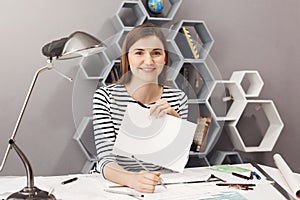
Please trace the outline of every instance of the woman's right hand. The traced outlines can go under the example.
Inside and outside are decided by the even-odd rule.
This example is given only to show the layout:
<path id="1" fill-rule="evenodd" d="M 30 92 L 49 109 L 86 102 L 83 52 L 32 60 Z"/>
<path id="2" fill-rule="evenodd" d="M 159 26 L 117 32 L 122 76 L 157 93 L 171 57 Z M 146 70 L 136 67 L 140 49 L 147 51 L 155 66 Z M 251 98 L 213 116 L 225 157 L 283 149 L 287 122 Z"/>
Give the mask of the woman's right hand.
<path id="1" fill-rule="evenodd" d="M 130 179 L 129 187 L 130 187 L 142 193 L 153 193 L 157 184 L 162 182 L 162 179 L 159 172 L 153 172 L 141 171 L 133 174 L 131 181 Z"/>

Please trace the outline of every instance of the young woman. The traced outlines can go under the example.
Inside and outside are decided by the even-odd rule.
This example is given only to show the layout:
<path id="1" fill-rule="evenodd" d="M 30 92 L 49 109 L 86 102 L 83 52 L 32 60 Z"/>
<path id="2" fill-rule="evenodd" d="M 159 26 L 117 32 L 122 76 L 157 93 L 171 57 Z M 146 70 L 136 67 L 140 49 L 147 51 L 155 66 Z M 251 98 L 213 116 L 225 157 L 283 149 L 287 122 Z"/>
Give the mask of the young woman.
<path id="1" fill-rule="evenodd" d="M 151 24 L 144 24 L 136 27 L 128 33 L 123 42 L 121 60 L 121 71 L 122 77 L 118 83 L 103 87 L 96 90 L 93 101 L 93 118 L 95 142 L 99 161 L 97 164 L 97 170 L 102 174 L 104 178 L 113 182 L 130 187 L 140 192 L 149 193 L 154 192 L 155 186 L 162 181 L 159 171 L 161 167 L 140 161 L 150 172 L 144 170 L 137 161 L 133 159 L 112 154 L 112 149 L 120 127 L 128 102 L 137 101 L 150 107 L 149 114 L 158 117 L 167 114 L 186 119 L 188 111 L 186 94 L 178 89 L 173 89 L 165 85 L 166 83 L 166 73 L 169 62 L 169 55 L 165 38 L 161 30 L 157 27 Z"/>

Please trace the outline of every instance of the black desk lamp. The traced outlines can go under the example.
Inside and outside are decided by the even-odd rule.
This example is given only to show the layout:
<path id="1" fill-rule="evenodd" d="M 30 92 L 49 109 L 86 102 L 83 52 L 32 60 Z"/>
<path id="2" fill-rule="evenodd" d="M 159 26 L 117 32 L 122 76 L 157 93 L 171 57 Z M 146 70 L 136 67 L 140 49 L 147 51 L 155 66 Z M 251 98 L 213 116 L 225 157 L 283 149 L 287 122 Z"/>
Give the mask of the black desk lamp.
<path id="1" fill-rule="evenodd" d="M 17 145 L 15 141 L 15 137 L 21 121 L 28 102 L 37 79 L 40 73 L 46 70 L 54 69 L 52 62 L 53 58 L 59 60 L 70 59 L 83 56 L 87 56 L 98 53 L 104 50 L 106 45 L 94 37 L 86 33 L 77 31 L 73 33 L 68 37 L 53 41 L 45 45 L 42 49 L 42 53 L 48 58 L 47 65 L 37 70 L 34 76 L 17 121 L 13 132 L 11 137 L 0 168 L 0 173 L 3 169 L 9 153 L 12 148 L 14 149 L 26 168 L 27 184 L 21 191 L 11 194 L 7 199 L 14 200 L 19 200 L 24 199 L 29 200 L 52 199 L 50 200 L 56 199 L 53 195 L 34 186 L 34 177 L 32 169 L 30 163 L 25 155 Z M 57 72 L 61 75 L 65 77 L 63 74 L 55 70 Z M 73 79 L 67 78 L 71 81 Z"/>

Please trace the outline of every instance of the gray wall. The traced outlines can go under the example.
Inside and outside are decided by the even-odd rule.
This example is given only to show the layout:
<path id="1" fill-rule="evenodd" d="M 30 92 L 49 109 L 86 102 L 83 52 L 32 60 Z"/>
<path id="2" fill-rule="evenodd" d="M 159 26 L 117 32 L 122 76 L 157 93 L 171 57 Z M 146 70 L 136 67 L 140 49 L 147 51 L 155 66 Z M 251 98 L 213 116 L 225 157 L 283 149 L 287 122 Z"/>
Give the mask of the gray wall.
<path id="1" fill-rule="evenodd" d="M 204 20 L 215 40 L 211 55 L 225 79 L 228 79 L 234 70 L 258 70 L 265 83 L 259 99 L 273 99 L 285 125 L 273 152 L 242 154 L 245 159 L 253 158 L 264 164 L 273 165 L 272 156 L 274 152 L 280 152 L 289 163 L 293 170 L 300 172 L 300 166 L 297 154 L 299 150 L 298 144 L 300 140 L 298 122 L 299 109 L 298 104 L 299 94 L 298 90 L 299 80 L 298 75 L 300 63 L 300 30 L 300 0 L 184 0 L 174 20 L 187 19 Z M 115 32 L 110 21 L 119 6 L 122 0 L 106 1 L 90 0 L 86 1 L 56 0 L 49 2 L 37 0 L 26 1 L 4 0 L 0 2 L 0 54 L 1 59 L 0 90 L 1 94 L 0 103 L 0 157 L 3 157 L 7 142 L 12 132 L 27 91 L 35 71 L 40 67 L 45 65 L 45 60 L 40 51 L 44 44 L 54 39 L 65 36 L 77 30 L 82 30 L 90 33 L 104 40 Z M 34 91 L 17 136 L 17 142 L 29 157 L 36 175 L 47 175 L 71 173 L 79 173 L 85 162 L 85 157 L 78 145 L 72 138 L 76 129 L 73 119 L 72 110 L 72 93 L 73 85 L 50 70 L 42 74 Z M 1 174 L 12 175 L 24 175 L 24 168 L 14 152 L 11 152 L 4 170 Z M 69 76 L 75 77 L 77 72 L 79 59 L 56 63 L 56 67 Z M 225 133 L 221 136 L 216 149 L 233 149 Z"/>

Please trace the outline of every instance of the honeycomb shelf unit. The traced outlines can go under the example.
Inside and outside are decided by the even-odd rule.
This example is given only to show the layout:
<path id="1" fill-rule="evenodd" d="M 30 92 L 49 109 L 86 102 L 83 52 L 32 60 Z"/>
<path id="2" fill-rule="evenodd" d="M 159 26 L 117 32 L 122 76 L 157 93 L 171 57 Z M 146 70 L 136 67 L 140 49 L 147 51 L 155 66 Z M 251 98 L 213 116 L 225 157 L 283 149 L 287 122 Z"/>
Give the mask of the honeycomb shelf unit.
<path id="1" fill-rule="evenodd" d="M 258 97 L 263 87 L 264 83 L 258 71 L 252 70 L 249 70 L 245 71 L 234 71 L 231 76 L 229 80 L 234 81 L 240 85 L 241 85 L 242 88 L 244 92 L 244 96 L 247 98 Z"/>
<path id="2" fill-rule="evenodd" d="M 233 121 L 237 119 L 241 114 L 246 105 L 246 99 L 239 84 L 233 81 L 225 80 L 219 80 L 215 81 L 210 94 L 209 95 L 208 103 L 209 107 L 210 110 L 216 114 L 218 122 L 219 121 Z"/>
<path id="3" fill-rule="evenodd" d="M 204 150 L 198 151 L 190 151 L 190 157 L 195 157 L 200 160 L 201 165 L 206 166 L 222 163 L 229 156 L 233 162 L 242 163 L 242 160 L 237 152 L 216 151 L 212 152 L 225 126 L 235 148 L 244 152 L 261 151 L 271 151 L 282 129 L 283 124 L 273 102 L 266 100 L 252 100 L 247 98 L 258 97 L 264 84 L 258 72 L 253 70 L 235 71 L 229 80 L 223 80 L 217 67 L 209 56 L 214 40 L 204 21 L 200 20 L 183 20 L 172 25 L 164 31 L 167 41 L 171 64 L 168 68 L 168 80 L 174 87 L 179 88 L 186 92 L 188 99 L 189 110 L 188 121 L 196 123 L 199 116 L 212 117 Z M 175 15 L 183 0 L 166 0 L 166 11 L 156 16 L 147 9 L 146 0 L 124 0 L 113 17 L 112 22 L 117 33 L 111 37 L 105 51 L 92 57 L 82 58 L 73 89 L 73 103 L 74 119 L 77 129 L 74 138 L 77 142 L 86 156 L 87 161 L 82 170 L 85 174 L 97 163 L 97 156 L 93 137 L 92 112 L 92 100 L 94 92 L 98 87 L 107 85 L 112 82 L 111 72 L 120 67 L 120 61 L 121 47 L 125 36 L 134 26 L 149 22 L 163 26 L 167 22 L 172 22 Z M 259 146 L 248 146 L 241 135 L 243 130 L 239 127 L 245 114 L 244 110 L 254 103 L 258 103 L 264 112 L 269 125 Z"/>
<path id="4" fill-rule="evenodd" d="M 88 173 L 93 167 L 97 160 L 97 156 L 94 139 L 94 135 L 90 133 L 93 133 L 92 117 L 84 117 L 78 127 L 73 137 L 76 140 L 83 151 L 87 159 L 87 160 L 84 166 L 81 171 L 83 173 Z"/>
<path id="5" fill-rule="evenodd" d="M 242 159 L 238 152 L 234 151 L 216 151 L 209 160 L 209 162 L 212 166 L 213 165 L 230 164 L 235 163 L 235 164 L 239 164 L 243 163 Z"/>
<path id="6" fill-rule="evenodd" d="M 176 80 L 173 83 L 174 86 L 184 91 L 188 97 L 189 101 L 205 101 L 207 98 L 214 83 L 215 78 L 211 72 L 209 67 L 206 63 L 201 61 L 194 60 L 186 61 L 185 59 L 181 66 L 180 64 L 179 67 L 179 74 L 177 71 L 177 75 L 174 79 Z"/>
<path id="7" fill-rule="evenodd" d="M 164 8 L 162 12 L 157 14 L 155 14 L 148 10 L 147 0 L 143 0 L 140 2 L 142 2 L 144 10 L 146 17 L 146 22 L 149 22 L 154 24 L 161 25 L 167 22 L 168 22 L 172 21 L 176 14 L 182 2 L 182 0 L 164 0 Z"/>
<path id="8" fill-rule="evenodd" d="M 146 18 L 144 7 L 140 1 L 134 1 L 126 0 L 128 1 L 123 1 L 120 6 L 112 20 L 112 23 L 117 31 L 128 30 L 129 30 L 138 25 L 143 24 Z"/>
<path id="9" fill-rule="evenodd" d="M 169 39 L 175 41 L 175 42 L 184 58 L 188 60 L 195 59 L 204 61 L 208 55 L 213 45 L 214 40 L 206 25 L 204 21 L 198 20 L 181 20 L 173 25 L 170 32 L 168 36 Z"/>
<path id="10" fill-rule="evenodd" d="M 111 62 L 106 54 L 107 53 L 102 52 L 88 57 L 83 58 L 80 63 L 80 67 L 81 67 L 86 78 L 87 79 L 94 79 L 99 80 L 104 78 L 107 77 L 109 72 L 110 72 L 110 68 Z M 101 67 L 98 66 L 103 66 Z"/>
<path id="11" fill-rule="evenodd" d="M 232 122 L 228 123 L 228 133 L 235 148 L 236 149 L 245 152 L 263 152 L 272 151 L 284 125 L 274 104 L 272 100 L 247 100 L 247 105 L 244 110 L 244 114 L 238 119 Z M 241 131 L 238 129 L 238 125 L 244 117 L 249 119 L 249 113 L 247 117 L 246 111 L 249 111 L 248 107 L 253 107 L 250 111 L 250 119 L 246 123 L 251 127 L 252 131 L 247 132 L 247 130 Z M 254 145 L 248 145 L 244 138 L 245 133 L 253 135 L 256 132 L 262 132 L 261 136 L 257 135 L 254 137 L 260 140 Z M 263 124 L 267 127 L 261 130 L 263 131 L 256 130 L 254 127 L 259 127 L 258 124 L 263 118 L 266 118 Z M 260 117 L 259 115 L 259 111 L 261 111 Z"/>

